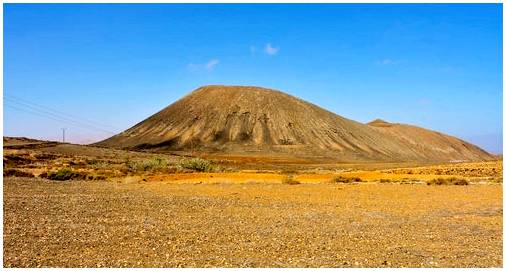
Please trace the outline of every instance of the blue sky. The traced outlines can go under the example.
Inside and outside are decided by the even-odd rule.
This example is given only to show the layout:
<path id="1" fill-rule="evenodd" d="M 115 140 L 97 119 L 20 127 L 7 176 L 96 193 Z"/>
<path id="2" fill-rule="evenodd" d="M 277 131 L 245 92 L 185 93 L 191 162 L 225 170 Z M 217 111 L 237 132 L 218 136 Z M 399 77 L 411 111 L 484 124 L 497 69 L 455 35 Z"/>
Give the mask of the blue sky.
<path id="1" fill-rule="evenodd" d="M 502 4 L 339 4 L 313 5 L 207 4 L 189 5 L 153 4 L 4 4 L 4 135 L 60 139 L 62 126 L 67 128 L 67 139 L 72 142 L 89 143 L 126 129 L 180 98 L 199 86 L 210 84 L 253 85 L 279 89 L 321 106 L 342 116 L 362 122 L 380 118 L 388 121 L 412 124 L 454 135 L 474 143 L 491 152 L 502 152 Z"/>

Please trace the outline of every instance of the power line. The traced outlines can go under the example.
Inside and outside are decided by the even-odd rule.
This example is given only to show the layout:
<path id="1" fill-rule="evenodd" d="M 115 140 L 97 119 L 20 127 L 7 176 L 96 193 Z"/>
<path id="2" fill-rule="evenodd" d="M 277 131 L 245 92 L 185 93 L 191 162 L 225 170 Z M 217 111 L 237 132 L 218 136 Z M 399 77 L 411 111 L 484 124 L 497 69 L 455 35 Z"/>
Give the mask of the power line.
<path id="1" fill-rule="evenodd" d="M 4 105 L 13 109 L 27 113 L 28 113 L 42 117 L 50 119 L 61 122 L 66 122 L 60 119 L 54 118 L 53 117 L 41 114 L 40 114 L 36 112 L 24 109 L 13 105 L 7 104 Z"/>
<path id="2" fill-rule="evenodd" d="M 44 105 L 39 104 L 20 98 L 11 95 L 5 94 L 4 95 L 4 99 L 6 99 L 19 104 L 21 103 L 27 106 L 34 107 L 36 107 L 38 110 L 45 111 L 51 114 L 56 114 L 60 116 L 62 116 L 68 119 L 76 120 L 80 122 L 86 122 L 91 125 L 103 127 L 106 126 L 115 130 L 119 130 L 118 128 L 111 125 L 102 123 L 73 115 L 54 109 Z"/>
<path id="3" fill-rule="evenodd" d="M 92 125 L 78 121 L 64 117 L 58 115 L 53 113 L 23 104 L 19 103 L 18 102 L 16 106 L 20 106 L 25 107 L 31 110 L 32 111 L 25 111 L 29 113 L 37 112 L 39 116 L 42 115 L 45 117 L 48 117 L 54 120 L 61 121 L 59 122 L 64 122 L 76 125 L 79 127 L 85 126 L 94 130 L 99 130 L 103 132 L 111 134 L 115 134 L 116 133 L 102 128 L 95 125 Z M 18 110 L 23 110 L 23 108 L 18 108 Z M 6 101 L 9 102 L 13 102 L 11 101 Z M 10 104 L 6 104 L 4 105 L 8 105 Z"/>
<path id="4" fill-rule="evenodd" d="M 108 126 L 112 128 L 116 129 L 116 127 L 87 119 L 75 116 L 49 107 L 32 102 L 21 98 L 15 97 L 11 95 L 5 94 L 4 97 L 5 99 L 13 101 L 19 103 L 23 103 L 27 105 L 38 107 L 39 109 L 48 110 L 52 112 L 60 115 L 64 115 L 69 118 L 77 119 L 77 120 L 89 122 L 90 124 L 102 126 Z"/>
<path id="5" fill-rule="evenodd" d="M 86 126 L 94 130 L 99 130 L 103 132 L 112 134 L 116 134 L 116 133 L 89 123 L 82 122 L 82 121 L 59 115 L 47 110 L 43 110 L 25 103 L 15 101 L 11 100 L 6 100 L 7 103 L 4 105 L 9 105 L 9 103 L 13 103 L 17 108 L 18 110 L 29 109 L 31 113 L 36 112 L 40 115 L 42 114 L 47 117 L 50 117 L 55 120 L 69 122 L 74 124 L 78 124 L 80 126 Z M 18 107 L 22 107 L 21 109 Z"/>
<path id="6" fill-rule="evenodd" d="M 47 111 L 40 110 L 36 108 L 24 105 L 25 107 L 25 108 L 19 106 L 24 106 L 21 104 L 15 105 L 6 103 L 5 106 L 27 113 L 54 120 L 60 122 L 61 122 L 72 125 L 76 127 L 85 128 L 87 128 L 94 131 L 99 130 L 106 133 L 111 134 L 116 134 L 115 132 L 109 131 L 96 126 L 88 125 L 90 124 L 81 123 L 77 122 L 77 121 L 58 116 L 58 115 L 46 112 Z"/>
<path id="7" fill-rule="evenodd" d="M 75 121 L 81 123 L 87 122 L 86 125 L 90 125 L 95 127 L 99 127 L 108 126 L 113 129 L 117 130 L 118 128 L 112 126 L 87 119 L 77 117 L 57 110 L 25 100 L 8 95 L 4 97 L 7 101 L 17 103 L 15 104 L 26 106 L 39 111 L 43 111 L 48 114 L 55 115 L 59 117 L 65 118 L 71 121 Z"/>

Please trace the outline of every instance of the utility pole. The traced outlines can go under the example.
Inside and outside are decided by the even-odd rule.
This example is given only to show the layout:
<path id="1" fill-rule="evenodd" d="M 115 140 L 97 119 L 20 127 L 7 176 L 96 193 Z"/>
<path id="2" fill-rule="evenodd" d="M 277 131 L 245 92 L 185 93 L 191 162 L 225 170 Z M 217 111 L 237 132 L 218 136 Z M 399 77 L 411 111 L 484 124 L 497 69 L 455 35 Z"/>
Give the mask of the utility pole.
<path id="1" fill-rule="evenodd" d="M 66 128 L 62 128 L 62 142 L 65 143 L 65 132 Z"/>

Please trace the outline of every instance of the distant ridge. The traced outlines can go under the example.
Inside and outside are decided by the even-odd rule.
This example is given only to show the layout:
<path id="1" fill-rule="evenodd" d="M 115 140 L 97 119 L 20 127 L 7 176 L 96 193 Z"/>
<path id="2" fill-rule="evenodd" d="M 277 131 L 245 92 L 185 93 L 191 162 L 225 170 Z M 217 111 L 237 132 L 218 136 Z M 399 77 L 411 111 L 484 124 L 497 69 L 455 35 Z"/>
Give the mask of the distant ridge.
<path id="1" fill-rule="evenodd" d="M 394 125 L 391 123 L 389 123 L 381 119 L 376 119 L 368 123 L 368 125 L 378 127 L 390 127 Z"/>
<path id="2" fill-rule="evenodd" d="M 424 161 L 487 160 L 495 158 L 478 147 L 454 137 L 414 126 L 389 123 L 380 119 L 364 124 L 342 117 L 308 102 L 279 91 L 259 87 L 241 86 L 204 86 L 194 91 L 150 117 L 125 131 L 94 145 L 141 150 L 172 151 L 177 150 L 211 152 L 215 153 L 245 155 L 250 154 L 270 156 L 280 154 L 301 157 L 323 157 L 340 161 Z"/>

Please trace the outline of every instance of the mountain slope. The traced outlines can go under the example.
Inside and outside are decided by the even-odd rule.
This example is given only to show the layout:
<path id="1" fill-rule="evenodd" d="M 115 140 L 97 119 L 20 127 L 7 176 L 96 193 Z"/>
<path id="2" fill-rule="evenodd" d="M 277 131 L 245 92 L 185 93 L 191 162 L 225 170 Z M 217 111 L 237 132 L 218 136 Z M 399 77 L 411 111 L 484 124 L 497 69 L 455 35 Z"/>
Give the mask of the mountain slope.
<path id="1" fill-rule="evenodd" d="M 249 153 L 265 155 L 284 154 L 308 157 L 325 157 L 343 161 L 353 161 L 376 160 L 380 161 L 437 160 L 476 160 L 491 159 L 491 155 L 475 146 L 455 138 L 420 128 L 408 126 L 390 128 L 380 126 L 387 122 L 377 121 L 368 125 L 344 118 L 317 106 L 279 91 L 256 87 L 232 86 L 207 86 L 198 89 L 124 132 L 96 144 L 101 146 L 136 149 L 179 150 L 197 150 L 210 152 L 242 154 Z"/>
<path id="2" fill-rule="evenodd" d="M 402 144 L 420 156 L 421 160 L 485 160 L 494 159 L 494 156 L 474 145 L 466 142 L 455 137 L 415 126 L 403 124 L 394 124 L 379 120 L 374 121 L 367 124 L 372 126 L 378 131 L 387 136 L 394 138 L 400 144 Z"/>

